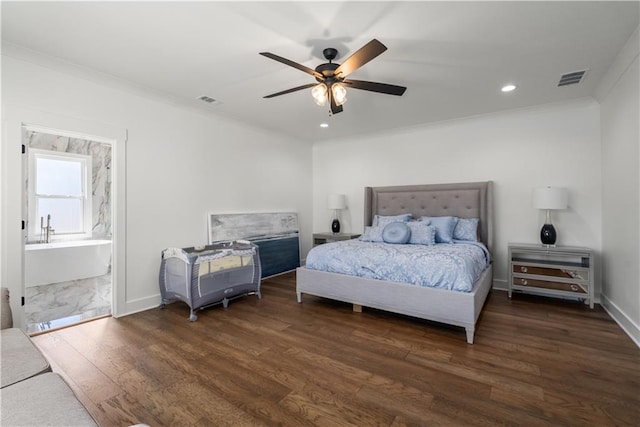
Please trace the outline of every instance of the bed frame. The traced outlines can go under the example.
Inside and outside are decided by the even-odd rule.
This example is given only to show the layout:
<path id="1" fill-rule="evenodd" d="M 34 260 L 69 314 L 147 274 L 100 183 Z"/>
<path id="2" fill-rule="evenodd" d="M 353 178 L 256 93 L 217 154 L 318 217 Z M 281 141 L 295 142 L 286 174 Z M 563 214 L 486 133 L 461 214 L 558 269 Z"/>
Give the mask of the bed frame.
<path id="1" fill-rule="evenodd" d="M 352 303 L 354 311 L 361 311 L 364 306 L 466 328 L 467 343 L 473 344 L 475 326 L 493 281 L 493 271 L 491 263 L 475 284 L 471 292 L 462 292 L 431 288 L 314 270 L 303 267 L 298 268 L 296 290 L 298 303 L 302 303 L 302 295 L 307 294 Z M 492 254 L 493 238 L 493 188 L 491 181 L 484 182 L 378 187 L 365 187 L 364 225 L 371 225 L 374 215 L 394 215 L 411 212 L 416 219 L 422 216 L 443 216 L 448 215 L 466 218 L 480 218 L 479 232 L 481 240 Z"/>

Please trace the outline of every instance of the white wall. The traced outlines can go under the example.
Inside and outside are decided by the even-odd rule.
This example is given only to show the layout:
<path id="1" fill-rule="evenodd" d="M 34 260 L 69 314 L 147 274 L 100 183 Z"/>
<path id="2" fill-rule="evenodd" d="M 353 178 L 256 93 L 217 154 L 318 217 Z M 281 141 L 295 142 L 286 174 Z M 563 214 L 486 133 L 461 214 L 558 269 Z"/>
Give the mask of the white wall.
<path id="1" fill-rule="evenodd" d="M 494 180 L 495 211 L 494 286 L 506 288 L 508 242 L 539 243 L 539 233 L 545 214 L 532 208 L 532 191 L 535 187 L 551 185 L 569 188 L 569 210 L 553 212 L 552 220 L 558 232 L 558 244 L 586 246 L 601 252 L 601 179 L 599 106 L 593 99 L 584 99 L 576 102 L 526 109 L 447 122 L 388 133 L 315 144 L 313 149 L 314 231 L 328 231 L 332 212 L 326 209 L 327 193 L 346 193 L 349 209 L 341 214 L 344 231 L 363 232 L 363 217 L 364 187 L 394 185 Z"/>
<path id="2" fill-rule="evenodd" d="M 340 214 L 344 231 L 363 231 L 363 187 L 370 186 L 489 180 L 495 181 L 495 286 L 506 287 L 506 254 L 508 242 L 537 242 L 544 214 L 531 208 L 531 189 L 544 185 L 564 186 L 570 190 L 570 209 L 553 213 L 560 244 L 589 246 L 604 256 L 603 303 L 637 331 L 640 321 L 638 212 L 640 205 L 638 130 L 638 65 L 637 48 L 630 64 L 612 83 L 601 100 L 602 108 L 592 99 L 495 114 L 316 144 L 312 151 L 306 144 L 278 135 L 252 129 L 222 118 L 207 117 L 121 90 L 9 57 L 2 56 L 2 108 L 19 106 L 108 125 L 128 132 L 126 175 L 126 300 L 131 311 L 155 305 L 158 301 L 157 276 L 160 250 L 168 246 L 205 244 L 207 212 L 270 211 L 298 210 L 303 236 L 303 256 L 310 249 L 310 231 L 328 231 L 332 212 L 325 208 L 328 193 L 347 193 L 349 209 Z M 8 202 L 20 197 L 19 178 L 15 164 L 21 157 L 11 149 L 4 133 L 2 143 L 2 193 L 0 263 L 2 285 L 16 286 L 21 259 L 19 234 L 14 228 L 21 215 L 18 206 Z M 12 291 L 14 312 L 18 311 L 19 292 Z M 600 293 L 598 276 L 596 294 Z"/>
<path id="3" fill-rule="evenodd" d="M 180 247 L 205 244 L 207 239 L 206 216 L 208 212 L 243 212 L 298 211 L 302 236 L 311 236 L 311 146 L 283 136 L 250 128 L 229 120 L 199 114 L 129 92 L 11 57 L 2 56 L 2 113 L 17 108 L 43 111 L 88 122 L 104 123 L 127 131 L 126 154 L 126 267 L 126 283 L 122 285 L 126 306 L 118 308 L 120 314 L 152 307 L 159 303 L 158 274 L 161 249 L 172 246 Z M 19 200 L 21 193 L 19 167 L 7 167 L 21 161 L 17 148 L 20 141 L 9 141 L 3 136 L 2 249 L 1 284 L 12 288 L 12 310 L 18 313 L 20 292 L 15 290 L 21 281 L 21 240 L 13 222 L 21 218 L 20 206 L 9 202 Z M 310 244 L 310 237 L 303 242 L 303 252 L 308 251 Z"/>
<path id="4" fill-rule="evenodd" d="M 640 106 L 640 81 L 638 30 L 618 57 L 605 81 L 612 82 L 603 96 L 601 108 L 603 188 L 603 305 L 640 346 L 640 161 Z"/>

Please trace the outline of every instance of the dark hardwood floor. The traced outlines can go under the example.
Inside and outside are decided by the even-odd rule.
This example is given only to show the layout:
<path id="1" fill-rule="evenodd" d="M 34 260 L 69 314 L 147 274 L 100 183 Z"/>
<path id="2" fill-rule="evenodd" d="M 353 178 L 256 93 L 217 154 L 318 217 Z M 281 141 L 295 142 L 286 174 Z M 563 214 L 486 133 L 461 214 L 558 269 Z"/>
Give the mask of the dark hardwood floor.
<path id="1" fill-rule="evenodd" d="M 183 302 L 117 319 L 106 318 L 40 335 L 32 338 L 102 426 L 119 426 L 142 423 L 156 426 L 205 425 L 209 426 L 306 425 L 337 426 L 444 426 L 501 425 L 640 426 L 640 350 L 599 306 L 592 310 L 582 304 L 517 294 L 511 302 L 505 292 L 493 291 L 480 318 L 474 345 L 466 345 L 464 329 L 368 309 L 354 314 L 350 305 L 305 295 L 302 305 L 295 302 L 295 275 L 288 274 L 262 282 L 263 300 L 250 296 L 232 301 L 227 309 L 218 306 L 199 312 L 198 322 L 188 322 L 189 309 Z"/>

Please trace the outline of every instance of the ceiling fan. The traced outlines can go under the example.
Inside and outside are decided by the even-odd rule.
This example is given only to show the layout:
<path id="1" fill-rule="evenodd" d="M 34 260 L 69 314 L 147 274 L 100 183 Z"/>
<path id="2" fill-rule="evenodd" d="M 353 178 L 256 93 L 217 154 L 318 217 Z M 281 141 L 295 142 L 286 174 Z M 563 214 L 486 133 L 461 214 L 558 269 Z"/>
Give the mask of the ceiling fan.
<path id="1" fill-rule="evenodd" d="M 315 77 L 316 82 L 296 87 L 268 95 L 263 98 L 270 98 L 313 87 L 312 95 L 317 105 L 324 105 L 328 100 L 330 107 L 330 113 L 335 114 L 343 111 L 342 105 L 346 100 L 346 87 L 350 88 L 371 91 L 386 94 L 401 96 L 406 91 L 406 87 L 398 86 L 384 83 L 347 79 L 348 75 L 385 51 L 387 47 L 377 40 L 373 39 L 353 54 L 341 64 L 333 63 L 339 51 L 333 48 L 323 49 L 323 55 L 330 62 L 321 64 L 314 69 L 305 66 L 269 52 L 259 52 L 264 56 L 303 71 Z"/>

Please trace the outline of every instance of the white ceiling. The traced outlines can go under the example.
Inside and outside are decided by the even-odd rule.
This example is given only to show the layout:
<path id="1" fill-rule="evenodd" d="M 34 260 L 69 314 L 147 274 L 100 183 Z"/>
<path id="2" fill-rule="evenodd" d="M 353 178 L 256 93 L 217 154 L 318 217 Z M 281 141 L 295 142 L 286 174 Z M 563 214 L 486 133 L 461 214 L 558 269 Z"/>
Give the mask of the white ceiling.
<path id="1" fill-rule="evenodd" d="M 385 130 L 589 96 L 639 23 L 639 2 L 350 2 L 2 2 L 2 28 L 3 54 L 19 56 L 26 53 L 90 76 L 211 114 L 226 116 L 257 127 L 275 130 L 302 140 L 313 141 Z M 409 87 L 402 97 L 350 89 L 343 113 L 329 117 L 328 108 L 315 106 L 308 89 L 266 100 L 262 96 L 315 81 L 310 75 L 257 54 L 268 51 L 313 68 L 324 61 L 321 51 L 326 47 L 338 48 L 338 63 L 375 37 L 388 47 L 387 51 L 349 76 L 354 79 L 375 81 Z M 583 82 L 575 86 L 556 87 L 561 74 L 584 69 L 589 69 Z M 519 89 L 507 95 L 499 91 L 504 83 L 515 83 Z M 205 94 L 220 101 L 211 106 L 195 98 Z M 327 130 L 318 127 L 323 121 L 331 125 Z"/>

